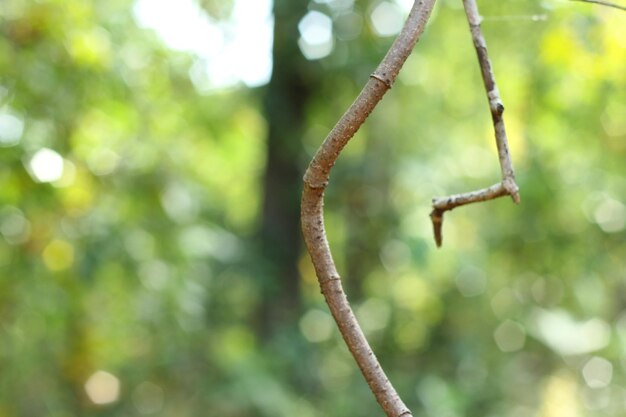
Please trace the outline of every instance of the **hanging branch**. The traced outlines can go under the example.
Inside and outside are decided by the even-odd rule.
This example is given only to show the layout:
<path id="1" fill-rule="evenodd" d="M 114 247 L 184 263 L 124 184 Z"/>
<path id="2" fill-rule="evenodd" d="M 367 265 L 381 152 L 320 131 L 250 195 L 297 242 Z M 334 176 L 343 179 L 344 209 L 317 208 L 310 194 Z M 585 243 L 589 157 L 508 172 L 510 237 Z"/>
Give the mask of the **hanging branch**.
<path id="1" fill-rule="evenodd" d="M 519 189 L 515 181 L 513 167 L 511 161 L 503 117 L 504 107 L 501 100 L 489 58 L 487 53 L 486 42 L 480 28 L 481 19 L 475 0 L 463 0 L 463 2 L 473 41 L 475 47 L 488 100 L 495 132 L 495 136 L 501 170 L 501 182 L 485 189 L 451 196 L 434 198 L 432 202 L 433 210 L 430 215 L 433 225 L 434 235 L 437 246 L 440 247 L 442 243 L 442 232 L 443 214 L 447 211 L 466 204 L 494 199 L 506 195 L 510 195 L 515 203 L 520 202 Z"/>
<path id="2" fill-rule="evenodd" d="M 609 7 L 615 8 L 621 10 L 626 11 L 626 6 L 623 6 L 616 4 L 600 0 L 569 0 L 571 1 L 575 1 L 579 2 L 596 4 Z"/>
<path id="3" fill-rule="evenodd" d="M 401 31 L 384 58 L 372 75 L 359 95 L 328 135 L 313 158 L 304 176 L 304 186 L 301 205 L 301 219 L 304 238 L 318 277 L 320 287 L 341 334 L 374 395 L 388 417 L 412 416 L 411 412 L 402 401 L 382 369 L 353 313 L 342 286 L 340 278 L 333 260 L 324 228 L 323 207 L 324 191 L 328 184 L 331 170 L 343 148 L 354 135 L 384 95 L 391 87 L 403 65 L 423 31 L 436 0 L 416 0 Z"/>

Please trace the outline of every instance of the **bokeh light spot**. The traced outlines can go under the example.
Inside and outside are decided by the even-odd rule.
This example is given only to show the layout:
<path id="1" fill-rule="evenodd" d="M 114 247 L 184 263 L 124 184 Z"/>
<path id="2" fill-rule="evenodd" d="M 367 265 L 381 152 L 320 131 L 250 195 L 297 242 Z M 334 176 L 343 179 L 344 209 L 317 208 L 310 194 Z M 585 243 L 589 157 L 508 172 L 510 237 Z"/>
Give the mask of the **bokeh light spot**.
<path id="1" fill-rule="evenodd" d="M 392 295 L 394 300 L 398 306 L 415 311 L 419 311 L 433 306 L 434 298 L 433 290 L 428 283 L 412 275 L 406 275 L 397 279 L 394 283 L 392 289 Z"/>
<path id="2" fill-rule="evenodd" d="M 197 217 L 199 210 L 199 205 L 193 194 L 181 184 L 171 183 L 162 191 L 160 200 L 163 207 L 168 216 L 173 220 L 181 223 L 191 221 Z"/>
<path id="3" fill-rule="evenodd" d="M 468 297 L 474 297 L 482 294 L 486 291 L 487 280 L 484 272 L 482 269 L 472 266 L 467 266 L 461 270 L 461 271 L 457 276 L 455 281 L 458 289 L 463 296 Z"/>
<path id="4" fill-rule="evenodd" d="M 165 288 L 169 280 L 171 273 L 168 264 L 160 260 L 152 259 L 142 263 L 139 268 L 139 276 L 142 284 L 148 289 L 157 291 Z"/>
<path id="5" fill-rule="evenodd" d="M 309 11 L 301 20 L 298 25 L 300 36 L 298 44 L 303 54 L 307 59 L 312 60 L 320 59 L 329 55 L 332 51 L 334 46 L 334 42 L 332 24 L 330 17 L 320 12 L 314 11 Z"/>
<path id="6" fill-rule="evenodd" d="M 62 156 L 53 150 L 46 148 L 42 148 L 34 154 L 28 163 L 29 172 L 34 180 L 41 183 L 53 182 L 59 180 L 63 175 L 64 162 Z"/>
<path id="7" fill-rule="evenodd" d="M 84 388 L 89 398 L 93 403 L 102 405 L 111 403 L 118 400 L 120 391 L 120 384 L 119 379 L 109 372 L 99 370 L 90 376 L 86 382 Z"/>
<path id="8" fill-rule="evenodd" d="M 327 313 L 317 309 L 313 309 L 305 313 L 300 320 L 299 325 L 301 331 L 305 338 L 311 342 L 319 343 L 327 340 L 331 337 L 333 328 L 333 322 L 331 316 Z"/>
<path id="9" fill-rule="evenodd" d="M 468 356 L 459 363 L 456 372 L 456 374 L 460 384 L 466 387 L 471 387 L 475 388 L 484 384 L 488 374 L 488 370 L 484 362 L 480 358 L 473 356 Z"/>
<path id="10" fill-rule="evenodd" d="M 118 154 L 109 148 L 98 148 L 91 151 L 87 158 L 87 164 L 91 172 L 98 176 L 102 176 L 110 174 L 114 172 L 118 165 L 120 158 Z"/>
<path id="11" fill-rule="evenodd" d="M 416 389 L 417 394 L 420 400 L 428 412 L 428 415 L 447 416 L 457 416 L 458 414 L 454 412 L 454 393 L 452 388 L 444 379 L 434 376 L 426 376 L 419 384 Z"/>
<path id="12" fill-rule="evenodd" d="M 22 136 L 24 128 L 24 123 L 22 119 L 13 114 L 6 112 L 0 112 L 0 147 L 7 147 L 15 145 L 19 142 Z"/>
<path id="13" fill-rule="evenodd" d="M 137 229 L 133 230 L 129 230 L 125 235 L 124 246 L 131 257 L 137 261 L 149 260 L 154 257 L 156 241 L 154 237 L 149 233 L 141 229 Z"/>
<path id="14" fill-rule="evenodd" d="M 79 31 L 71 36 L 67 43 L 67 48 L 69 53 L 77 64 L 94 67 L 106 67 L 110 62 L 112 53 L 111 48 L 110 36 L 108 31 L 101 27 L 97 27 L 89 31 Z"/>
<path id="15" fill-rule="evenodd" d="M 403 242 L 395 239 L 389 241 L 384 244 L 381 250 L 380 255 L 381 260 L 385 269 L 391 272 L 396 272 L 405 268 L 411 263 L 411 254 L 409 246 Z"/>
<path id="16" fill-rule="evenodd" d="M 363 18 L 361 14 L 351 11 L 349 12 L 343 13 L 335 17 L 335 27 L 338 38 L 342 40 L 351 40 L 357 38 L 361 34 L 363 25 Z"/>
<path id="17" fill-rule="evenodd" d="M 378 35 L 383 37 L 396 35 L 401 29 L 405 19 L 404 14 L 398 5 L 387 1 L 382 1 L 372 12 L 370 17 L 373 28 Z"/>
<path id="18" fill-rule="evenodd" d="M 328 390 L 346 389 L 351 381 L 350 377 L 355 371 L 352 358 L 349 357 L 347 352 L 342 349 L 336 348 L 330 351 L 322 357 L 322 361 L 318 369 L 321 384 L 323 384 Z"/>
<path id="19" fill-rule="evenodd" d="M 164 403 L 164 390 L 159 386 L 149 381 L 145 381 L 138 385 L 136 389 L 133 391 L 132 398 L 133 404 L 139 413 L 144 414 L 151 414 L 156 413 L 162 410 Z"/>
<path id="20" fill-rule="evenodd" d="M 164 0 L 137 0 L 133 10 L 136 21 L 143 27 L 154 29 L 167 46 L 174 49 L 191 52 L 197 55 L 198 59 L 189 75 L 198 91 L 204 93 L 219 88 L 231 86 L 242 80 L 249 88 L 268 83 L 272 70 L 272 57 L 273 19 L 271 15 L 271 2 L 267 0 L 260 0 L 249 2 L 238 0 L 234 2 L 231 15 L 219 22 L 210 16 L 194 0 L 179 0 L 175 2 Z"/>
<path id="21" fill-rule="evenodd" d="M 224 364 L 234 364 L 246 359 L 255 351 L 255 338 L 250 329 L 242 326 L 234 326 L 223 331 L 219 337 L 219 353 L 224 360 Z"/>
<path id="22" fill-rule="evenodd" d="M 602 388 L 608 386 L 612 380 L 613 372 L 613 366 L 609 361 L 603 358 L 595 356 L 590 359 L 584 366 L 582 370 L 582 374 L 587 385 L 591 388 Z"/>
<path id="23" fill-rule="evenodd" d="M 70 243 L 63 240 L 52 240 L 45 248 L 42 255 L 44 263 L 49 270 L 54 271 L 60 271 L 68 268 L 74 263 L 74 248 Z"/>
<path id="24" fill-rule="evenodd" d="M 494 313 L 498 318 L 503 319 L 509 316 L 515 308 L 517 304 L 517 300 L 514 291 L 510 288 L 502 288 L 492 297 L 491 302 L 491 306 Z"/>
<path id="25" fill-rule="evenodd" d="M 594 212 L 594 219 L 603 231 L 610 233 L 614 233 L 623 230 L 626 224 L 626 207 L 620 202 L 614 199 L 607 198 L 597 206 Z"/>
<path id="26" fill-rule="evenodd" d="M 534 331 L 536 336 L 557 353 L 565 355 L 575 355 L 587 353 L 599 350 L 607 346 L 610 340 L 610 326 L 604 321 L 598 318 L 594 318 L 587 321 L 578 322 L 574 320 L 568 312 L 561 310 L 549 311 L 551 310 L 536 309 L 534 316 L 535 327 Z"/>
<path id="27" fill-rule="evenodd" d="M 622 202 L 603 192 L 592 192 L 585 200 L 582 206 L 584 212 L 589 222 L 596 223 L 604 232 L 611 233 L 622 231 L 626 226 L 626 207 Z"/>
<path id="28" fill-rule="evenodd" d="M 499 349 L 504 352 L 514 352 L 523 348 L 525 343 L 526 335 L 526 331 L 522 325 L 512 320 L 506 320 L 498 326 L 494 333 L 494 339 Z"/>
<path id="29" fill-rule="evenodd" d="M 549 417 L 577 417 L 582 416 L 579 403 L 579 392 L 577 384 L 574 378 L 570 373 L 563 372 L 559 372 L 546 379 L 546 383 L 543 392 L 543 397 L 541 404 L 540 413 L 535 415 Z"/>
<path id="30" fill-rule="evenodd" d="M 384 329 L 387 325 L 391 316 L 391 307 L 386 301 L 376 298 L 370 298 L 361 305 L 360 305 L 356 311 L 356 315 L 360 324 L 365 332 Z"/>
<path id="31" fill-rule="evenodd" d="M 589 410 L 603 410 L 602 415 L 608 415 L 606 408 L 611 405 L 613 392 L 618 393 L 611 389 L 613 387 L 606 386 L 608 387 L 597 388 L 583 387 L 582 392 L 582 401 L 585 407 Z M 623 414 L 624 407 L 621 403 L 620 398 L 613 397 L 614 404 L 621 408 Z"/>
<path id="32" fill-rule="evenodd" d="M 20 210 L 14 207 L 5 207 L 0 213 L 0 233 L 9 244 L 15 245 L 23 243 L 29 239 L 31 231 L 31 226 L 28 220 Z"/>

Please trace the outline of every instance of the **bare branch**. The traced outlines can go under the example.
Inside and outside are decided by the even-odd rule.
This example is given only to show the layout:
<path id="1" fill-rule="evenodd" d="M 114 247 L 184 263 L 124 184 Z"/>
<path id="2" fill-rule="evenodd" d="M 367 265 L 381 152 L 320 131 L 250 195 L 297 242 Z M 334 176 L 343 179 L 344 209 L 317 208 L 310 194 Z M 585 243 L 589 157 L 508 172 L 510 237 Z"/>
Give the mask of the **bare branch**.
<path id="1" fill-rule="evenodd" d="M 433 210 L 431 216 L 436 244 L 439 248 L 442 243 L 442 235 L 441 231 L 443 220 L 443 213 L 461 205 L 493 199 L 505 195 L 510 195 L 515 203 L 520 203 L 519 188 L 515 182 L 514 171 L 510 155 L 507 136 L 502 115 L 504 110 L 487 51 L 486 42 L 480 28 L 481 19 L 475 0 L 463 0 L 464 5 L 479 63 L 484 86 L 486 91 L 494 128 L 502 179 L 501 183 L 482 190 L 441 198 L 433 199 Z M 444 205 L 440 202 L 456 202 Z"/>
<path id="2" fill-rule="evenodd" d="M 510 194 L 501 182 L 490 187 L 483 189 L 466 193 L 453 195 L 446 197 L 433 198 L 432 202 L 433 210 L 430 215 L 433 225 L 433 229 L 436 243 L 439 248 L 442 244 L 442 235 L 441 231 L 443 220 L 443 214 L 447 211 L 463 205 L 490 200 Z"/>
<path id="3" fill-rule="evenodd" d="M 326 236 L 323 215 L 323 201 L 324 191 L 328 183 L 331 170 L 343 148 L 354 135 L 378 103 L 393 84 L 400 70 L 423 31 L 436 0 L 415 0 L 404 26 L 386 55 L 357 98 L 331 131 L 313 158 L 304 176 L 304 186 L 301 208 L 302 229 L 305 241 L 316 271 L 320 286 L 331 312 L 348 347 L 378 402 L 388 417 L 412 416 L 411 412 L 402 401 L 379 364 L 355 317 L 342 287 L 340 278 L 335 266 Z"/>
<path id="4" fill-rule="evenodd" d="M 626 11 L 626 6 L 623 6 L 616 4 L 600 0 L 569 0 L 572 1 L 596 4 L 608 7 L 615 8 L 621 10 Z"/>
<path id="5" fill-rule="evenodd" d="M 495 132 L 495 136 L 502 176 L 503 184 L 515 202 L 518 203 L 520 199 L 517 185 L 515 184 L 514 173 L 508 145 L 508 141 L 503 118 L 504 106 L 501 99 L 487 51 L 486 42 L 480 28 L 480 22 L 481 20 L 475 0 L 463 0 L 464 5 L 470 28 L 474 45 L 476 50 L 483 80 L 490 108 Z"/>

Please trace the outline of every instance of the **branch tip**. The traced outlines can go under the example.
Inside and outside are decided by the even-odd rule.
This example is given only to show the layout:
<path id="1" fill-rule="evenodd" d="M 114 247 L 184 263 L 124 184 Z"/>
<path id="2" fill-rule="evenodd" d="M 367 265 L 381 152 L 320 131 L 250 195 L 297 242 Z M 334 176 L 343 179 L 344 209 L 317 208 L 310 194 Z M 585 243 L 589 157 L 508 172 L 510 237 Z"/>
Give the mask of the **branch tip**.
<path id="1" fill-rule="evenodd" d="M 436 208 L 430 213 L 430 217 L 432 221 L 434 237 L 436 245 L 439 249 L 442 245 L 442 233 L 443 215 L 444 211 Z"/>

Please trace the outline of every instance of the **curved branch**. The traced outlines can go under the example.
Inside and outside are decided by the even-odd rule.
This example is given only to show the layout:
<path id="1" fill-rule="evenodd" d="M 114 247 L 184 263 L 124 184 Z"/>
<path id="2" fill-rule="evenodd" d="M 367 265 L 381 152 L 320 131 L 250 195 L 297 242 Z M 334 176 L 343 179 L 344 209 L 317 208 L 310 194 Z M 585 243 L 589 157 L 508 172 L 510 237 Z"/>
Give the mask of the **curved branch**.
<path id="1" fill-rule="evenodd" d="M 323 208 L 324 191 L 328 183 L 331 170 L 343 148 L 354 135 L 384 95 L 392 86 L 400 70 L 423 31 L 436 0 L 416 0 L 400 33 L 388 52 L 370 78 L 357 98 L 333 128 L 313 158 L 304 176 L 304 185 L 301 208 L 302 229 L 305 241 L 317 274 L 321 289 L 331 312 L 348 347 L 378 402 L 388 417 L 412 416 L 411 412 L 402 401 L 385 374 L 367 341 L 354 315 L 346 296 L 330 250 L 324 227 Z"/>

